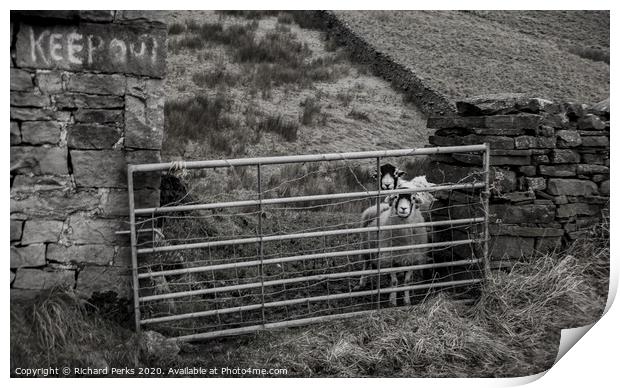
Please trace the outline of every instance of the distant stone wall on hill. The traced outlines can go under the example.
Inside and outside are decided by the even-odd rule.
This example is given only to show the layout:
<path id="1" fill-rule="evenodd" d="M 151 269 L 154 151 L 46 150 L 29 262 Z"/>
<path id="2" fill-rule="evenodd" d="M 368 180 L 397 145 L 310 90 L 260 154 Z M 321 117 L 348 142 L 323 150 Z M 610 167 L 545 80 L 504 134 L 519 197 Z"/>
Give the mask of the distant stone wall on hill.
<path id="1" fill-rule="evenodd" d="M 401 91 L 423 112 L 428 115 L 445 115 L 455 112 L 455 107 L 445 96 L 435 90 L 416 75 L 414 70 L 399 63 L 388 54 L 374 47 L 351 29 L 347 23 L 338 17 L 331 11 L 304 11 L 297 19 L 302 25 L 306 24 L 324 30 L 339 44 L 345 46 L 354 61 L 369 66 L 374 74 L 383 78 L 391 83 L 394 88 Z"/>
<path id="2" fill-rule="evenodd" d="M 15 11 L 11 13 L 10 104 L 10 162 L 11 166 L 10 239 L 11 291 L 25 293 L 64 284 L 88 296 L 97 291 L 115 291 L 121 296 L 129 296 L 130 266 L 129 237 L 115 232 L 128 229 L 127 163 L 159 162 L 164 122 L 164 87 L 166 44 L 166 26 L 160 14 L 153 11 Z M 159 202 L 159 176 L 152 176 L 136 183 L 136 199 L 139 205 L 157 206 Z"/>
<path id="3" fill-rule="evenodd" d="M 570 241 L 588 236 L 593 227 L 608 215 L 610 192 L 610 149 L 609 104 L 591 107 L 574 103 L 559 103 L 517 95 L 495 95 L 478 97 L 457 103 L 458 114 L 450 117 L 430 117 L 427 126 L 436 130 L 429 140 L 431 146 L 448 146 L 489 143 L 491 147 L 490 253 L 493 268 L 510 266 L 519 258 L 547 252 L 566 245 Z M 480 172 L 481 159 L 471 154 L 434 155 L 427 178 L 434 183 L 453 182 Z M 457 204 L 477 201 L 474 197 L 462 192 L 454 192 L 439 198 L 437 208 L 453 206 L 450 216 L 454 218 L 466 218 L 473 214 L 459 214 Z M 468 234 L 468 230 L 456 230 L 457 238 Z M 455 251 L 465 257 L 468 253 Z"/>

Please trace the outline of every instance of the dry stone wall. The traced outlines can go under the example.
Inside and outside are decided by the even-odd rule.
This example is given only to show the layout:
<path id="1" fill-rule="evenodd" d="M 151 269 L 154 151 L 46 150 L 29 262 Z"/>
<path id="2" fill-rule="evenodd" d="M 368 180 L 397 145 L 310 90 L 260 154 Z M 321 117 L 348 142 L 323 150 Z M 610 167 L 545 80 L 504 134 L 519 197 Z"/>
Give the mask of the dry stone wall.
<path id="1" fill-rule="evenodd" d="M 165 72 L 166 29 L 162 14 L 152 11 L 20 11 L 11 13 L 10 104 L 10 145 L 11 182 L 10 261 L 12 294 L 27 293 L 64 284 L 89 297 L 93 292 L 114 291 L 120 296 L 128 297 L 130 288 L 129 236 L 115 233 L 128 229 L 127 163 L 159 162 L 163 132 L 164 110 L 163 79 Z M 137 206 L 157 206 L 159 202 L 159 176 L 151 175 L 136 182 Z"/>
<path id="2" fill-rule="evenodd" d="M 493 267 L 511 266 L 519 258 L 550 251 L 578 238 L 587 237 L 593 227 L 608 215 L 610 188 L 609 156 L 610 150 L 609 104 L 590 107 L 574 103 L 556 103 L 537 98 L 509 94 L 477 97 L 457 103 L 458 114 L 450 117 L 430 117 L 427 126 L 436 130 L 429 140 L 432 146 L 448 146 L 489 143 L 491 147 L 490 247 Z M 467 154 L 433 156 L 428 178 L 434 183 L 455 182 L 467 177 L 480 177 L 481 161 L 480 156 Z M 453 206 L 477 200 L 473 196 L 462 192 L 454 192 L 439 199 L 437 207 Z M 452 208 L 451 218 L 462 218 L 482 215 L 480 209 L 461 214 L 458 206 Z M 455 230 L 451 233 L 464 238 L 471 230 Z M 467 257 L 467 252 L 454 251 L 459 255 Z"/>
<path id="3" fill-rule="evenodd" d="M 331 11 L 301 11 L 297 18 L 302 25 L 308 24 L 326 31 L 330 37 L 341 45 L 345 46 L 354 61 L 368 66 L 374 74 L 383 78 L 392 84 L 396 89 L 400 90 L 420 109 L 427 115 L 441 115 L 450 114 L 455 111 L 454 105 L 444 96 L 435 90 L 416 75 L 415 70 L 398 62 L 388 54 L 373 46 L 361 37 L 343 20 Z"/>

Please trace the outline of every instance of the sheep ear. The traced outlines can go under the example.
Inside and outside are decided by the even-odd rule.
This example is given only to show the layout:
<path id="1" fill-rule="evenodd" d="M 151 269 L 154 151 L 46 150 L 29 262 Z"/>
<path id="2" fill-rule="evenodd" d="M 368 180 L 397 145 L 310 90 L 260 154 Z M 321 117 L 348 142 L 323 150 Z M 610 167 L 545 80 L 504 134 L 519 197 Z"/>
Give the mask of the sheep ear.
<path id="1" fill-rule="evenodd" d="M 406 175 L 406 172 L 401 170 L 397 170 L 396 169 L 395 174 L 396 177 L 400 177 Z"/>

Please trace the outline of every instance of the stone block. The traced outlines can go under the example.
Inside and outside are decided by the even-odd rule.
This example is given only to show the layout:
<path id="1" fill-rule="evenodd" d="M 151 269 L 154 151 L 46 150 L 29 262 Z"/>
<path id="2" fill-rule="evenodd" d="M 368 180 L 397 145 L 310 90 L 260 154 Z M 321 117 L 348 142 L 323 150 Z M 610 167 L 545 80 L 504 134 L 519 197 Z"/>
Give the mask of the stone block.
<path id="1" fill-rule="evenodd" d="M 557 147 L 562 148 L 571 148 L 579 146 L 582 144 L 582 139 L 578 131 L 572 130 L 560 130 L 556 132 L 557 140 Z"/>
<path id="2" fill-rule="evenodd" d="M 517 177 L 515 172 L 510 170 L 496 167 L 491 167 L 490 172 L 490 181 L 495 191 L 502 193 L 506 193 L 511 192 L 516 190 L 518 185 Z"/>
<path id="3" fill-rule="evenodd" d="M 150 150 L 136 150 L 134 151 L 127 151 L 126 156 L 127 164 L 159 163 L 161 160 L 161 156 L 160 151 Z M 161 172 L 157 171 L 158 172 L 138 173 L 134 173 L 134 190 L 146 188 L 158 189 L 161 181 Z"/>
<path id="4" fill-rule="evenodd" d="M 477 181 L 481 181 L 482 177 L 482 169 L 478 167 L 451 165 L 438 162 L 432 162 L 427 175 L 428 181 L 436 184 L 461 182 L 462 183 L 471 183 Z"/>
<path id="5" fill-rule="evenodd" d="M 118 150 L 76 151 L 78 150 L 71 150 L 70 152 L 75 180 L 78 187 L 115 187 L 122 188 L 127 187 L 127 164 L 125 161 L 125 156 L 122 151 Z"/>
<path id="6" fill-rule="evenodd" d="M 124 99 L 122 96 L 106 95 L 93 95 L 81 93 L 63 93 L 53 97 L 54 102 L 57 107 L 61 109 L 73 109 L 77 108 L 96 109 L 103 109 L 124 108 Z"/>
<path id="7" fill-rule="evenodd" d="M 502 223 L 512 224 L 531 223 L 545 223 L 552 222 L 555 217 L 555 205 L 541 205 L 537 204 L 516 206 L 514 205 L 502 205 L 494 204 L 490 206 L 491 221 L 501 220 Z"/>
<path id="8" fill-rule="evenodd" d="M 88 265 L 79 271 L 77 279 L 76 291 L 79 293 L 89 297 L 95 292 L 115 291 L 119 298 L 130 298 L 132 294 L 131 287 L 131 278 L 130 273 L 127 269 L 108 266 L 98 266 Z"/>
<path id="9" fill-rule="evenodd" d="M 80 73 L 78 74 L 72 74 L 68 77 L 67 84 L 67 90 L 71 92 L 75 92 L 93 94 L 112 95 L 123 96 L 125 89 L 125 77 L 121 75 L 115 74 L 111 75 L 107 74 L 98 74 Z"/>
<path id="10" fill-rule="evenodd" d="M 120 130 L 116 127 L 108 125 L 94 124 L 75 124 L 68 127 L 67 136 L 67 143 L 69 148 L 74 149 L 100 150 L 105 149 L 112 149 L 114 145 L 118 143 L 122 135 Z"/>
<path id="11" fill-rule="evenodd" d="M 520 166 L 529 165 L 531 162 L 531 156 L 513 156 L 503 155 L 501 156 L 491 156 L 491 165 L 516 165 Z"/>
<path id="12" fill-rule="evenodd" d="M 22 123 L 21 128 L 22 142 L 34 145 L 47 144 L 57 145 L 61 139 L 61 127 L 59 123 L 55 121 L 28 121 Z"/>
<path id="13" fill-rule="evenodd" d="M 89 123 L 119 123 L 123 122 L 123 110 L 99 109 L 78 109 L 74 114 L 74 118 L 76 122 Z"/>
<path id="14" fill-rule="evenodd" d="M 486 116 L 484 127 L 487 128 L 504 128 L 508 129 L 512 128 L 517 129 L 529 129 L 534 130 L 538 128 L 541 123 L 541 116 L 532 114 L 519 114 L 517 115 L 502 115 Z"/>
<path id="15" fill-rule="evenodd" d="M 22 268 L 17 270 L 15 280 L 13 283 L 13 288 L 20 289 L 27 289 L 38 290 L 49 289 L 55 287 L 74 287 L 75 283 L 75 272 L 70 270 L 56 271 L 52 271 L 37 269 Z"/>
<path id="16" fill-rule="evenodd" d="M 485 121 L 485 117 L 483 116 L 461 117 L 463 116 L 438 116 L 434 117 L 429 117 L 427 121 L 427 128 L 436 129 L 459 128 L 486 128 Z"/>
<path id="17" fill-rule="evenodd" d="M 67 246 L 56 244 L 49 244 L 47 250 L 47 259 L 53 261 L 63 263 L 84 263 L 106 265 L 113 263 L 115 254 L 115 250 L 113 246 L 98 244 L 76 245 Z"/>
<path id="18" fill-rule="evenodd" d="M 526 131 L 522 129 L 517 129 L 513 128 L 509 129 L 499 128 L 474 128 L 470 130 L 475 134 L 486 136 L 514 136 L 525 135 Z"/>
<path id="19" fill-rule="evenodd" d="M 512 236 L 509 237 L 505 236 L 495 236 L 491 239 L 489 253 L 492 258 L 511 258 L 530 257 L 534 252 L 534 247 L 535 239 L 527 237 L 516 238 Z"/>
<path id="20" fill-rule="evenodd" d="M 61 175 L 68 175 L 67 152 L 66 148 L 54 147 L 49 148 L 43 147 L 16 146 L 11 148 L 10 156 L 11 174 L 31 174 L 40 175 L 44 174 Z"/>
<path id="21" fill-rule="evenodd" d="M 601 195 L 609 196 L 610 194 L 610 181 L 608 180 L 603 182 L 600 185 L 600 191 Z"/>
<path id="22" fill-rule="evenodd" d="M 41 121 L 54 120 L 59 119 L 62 114 L 48 109 L 36 108 L 32 108 L 10 107 L 10 116 L 12 120 L 27 121 Z"/>
<path id="23" fill-rule="evenodd" d="M 15 68 L 10 68 L 10 91 L 29 91 L 33 90 L 32 74 L 27 71 Z"/>
<path id="24" fill-rule="evenodd" d="M 577 174 L 591 175 L 596 174 L 609 174 L 610 171 L 608 167 L 602 165 L 594 164 L 581 164 L 577 165 Z"/>
<path id="25" fill-rule="evenodd" d="M 473 97 L 468 99 L 456 102 L 457 110 L 459 114 L 466 116 L 495 115 L 500 115 L 520 113 L 539 113 L 555 106 L 555 110 L 559 109 L 553 102 L 539 98 L 531 98 L 523 94 L 509 93 L 492 94 Z"/>
<path id="26" fill-rule="evenodd" d="M 147 120 L 146 104 L 138 98 L 131 96 L 126 96 L 125 127 L 126 134 L 125 143 L 126 147 L 130 148 L 145 149 L 152 149 L 157 150 L 161 148 L 163 137 L 163 127 L 157 126 L 151 126 Z"/>
<path id="27" fill-rule="evenodd" d="M 127 236 L 118 236 L 115 232 L 128 229 L 128 225 L 124 221 L 104 219 L 94 219 L 81 216 L 75 215 L 70 217 L 69 222 L 69 226 L 64 237 L 68 240 L 78 245 L 93 244 L 99 244 L 112 245 L 125 242 L 128 240 Z"/>
<path id="28" fill-rule="evenodd" d="M 103 195 L 102 194 L 101 203 L 102 215 L 105 216 L 112 217 L 121 216 L 128 217 L 129 213 L 128 198 L 128 192 L 125 190 L 111 190 Z M 157 207 L 159 206 L 160 194 L 159 190 L 153 189 L 134 190 L 135 208 Z"/>
<path id="29" fill-rule="evenodd" d="M 515 148 L 520 149 L 543 148 L 555 148 L 556 144 L 555 138 L 549 137 L 524 136 L 519 136 L 514 139 Z"/>
<path id="30" fill-rule="evenodd" d="M 166 18 L 166 14 L 164 11 L 150 10 L 122 10 L 117 12 L 116 18 L 115 22 L 127 22 L 134 23 L 139 22 L 149 24 L 155 27 L 163 28 L 167 22 Z"/>
<path id="31" fill-rule="evenodd" d="M 550 163 L 550 159 L 548 155 L 544 154 L 538 154 L 532 156 L 532 163 L 533 165 L 546 164 Z"/>
<path id="32" fill-rule="evenodd" d="M 12 121 L 10 123 L 10 145 L 17 145 L 21 143 L 21 133 L 18 122 Z"/>
<path id="33" fill-rule="evenodd" d="M 547 191 L 552 195 L 559 195 L 582 196 L 586 197 L 598 194 L 598 189 L 596 184 L 588 180 L 568 179 L 560 179 L 552 178 L 548 180 Z"/>
<path id="34" fill-rule="evenodd" d="M 63 75 L 61 71 L 53 70 L 37 70 L 36 75 L 36 82 L 39 89 L 42 93 L 51 94 L 61 93 L 63 90 Z"/>
<path id="35" fill-rule="evenodd" d="M 16 175 L 11 188 L 11 196 L 19 196 L 24 193 L 31 194 L 39 194 L 47 191 L 60 190 L 68 191 L 72 189 L 72 185 L 70 176 L 36 176 Z"/>
<path id="36" fill-rule="evenodd" d="M 610 146 L 610 142 L 608 137 L 604 136 L 587 136 L 580 139 L 582 140 L 581 145 L 584 147 L 604 147 L 608 148 Z"/>
<path id="37" fill-rule="evenodd" d="M 10 268 L 35 267 L 43 266 L 46 264 L 45 255 L 45 244 L 35 244 L 22 247 L 11 246 L 10 259 Z"/>
<path id="38" fill-rule="evenodd" d="M 555 129 L 566 129 L 570 126 L 570 122 L 565 112 L 561 112 L 561 113 L 545 115 L 542 120 L 541 124 L 550 126 Z"/>
<path id="39" fill-rule="evenodd" d="M 530 191 L 523 191 L 519 192 L 502 193 L 496 197 L 503 200 L 507 200 L 513 203 L 518 203 L 522 204 L 527 203 L 533 203 L 535 199 L 534 193 Z"/>
<path id="40" fill-rule="evenodd" d="M 38 243 L 53 242 L 57 242 L 59 241 L 63 226 L 63 222 L 56 220 L 44 220 L 39 219 L 35 220 L 29 220 L 25 222 L 22 239 L 22 245 L 26 245 Z"/>
<path id="41" fill-rule="evenodd" d="M 161 78 L 165 73 L 166 43 L 166 32 L 165 28 L 146 30 L 143 26 L 106 23 L 54 24 L 33 24 L 21 23 L 16 40 L 16 60 L 18 67 L 45 69 L 57 69 L 81 71 L 88 70 L 109 73 L 124 73 L 151 76 Z M 92 94 L 116 94 L 107 92 L 103 93 L 93 91 Z"/>
<path id="42" fill-rule="evenodd" d="M 132 269 L 131 248 L 127 247 L 120 246 L 122 247 L 117 247 L 116 252 L 114 259 L 114 266 L 126 269 Z"/>
<path id="43" fill-rule="evenodd" d="M 589 129 L 597 130 L 601 130 L 605 129 L 606 125 L 598 116 L 592 114 L 588 114 L 577 121 L 577 125 L 579 129 L 586 130 L 591 130 Z"/>
<path id="44" fill-rule="evenodd" d="M 522 166 L 519 168 L 519 172 L 524 175 L 530 177 L 536 175 L 536 167 L 534 166 Z"/>
<path id="45" fill-rule="evenodd" d="M 528 177 L 524 178 L 526 185 L 526 187 L 530 190 L 534 191 L 545 190 L 547 187 L 546 179 L 542 177 Z"/>
<path id="46" fill-rule="evenodd" d="M 586 104 L 571 102 L 566 102 L 562 104 L 564 110 L 568 116 L 572 120 L 576 120 L 581 117 L 582 117 L 586 114 L 587 106 Z"/>
<path id="47" fill-rule="evenodd" d="M 551 151 L 550 156 L 550 161 L 553 163 L 579 163 L 581 158 L 579 153 L 576 151 L 568 149 L 556 149 Z"/>
<path id="48" fill-rule="evenodd" d="M 45 95 L 35 94 L 31 92 L 10 92 L 10 105 L 20 107 L 45 107 L 50 105 L 50 100 L 49 96 Z"/>
<path id="49" fill-rule="evenodd" d="M 16 241 L 20 241 L 22 236 L 23 224 L 24 222 L 20 220 L 15 220 L 11 219 L 10 222 L 10 241 L 12 242 Z"/>
<path id="50" fill-rule="evenodd" d="M 600 214 L 600 206 L 596 205 L 589 204 L 583 203 L 570 203 L 557 206 L 557 217 L 562 218 L 566 218 L 575 216 L 580 215 L 588 215 L 592 216 Z"/>
<path id="51" fill-rule="evenodd" d="M 106 10 L 79 10 L 79 18 L 84 21 L 101 22 L 111 22 L 114 18 L 114 11 Z"/>
<path id="52" fill-rule="evenodd" d="M 582 162 L 586 164 L 592 164 L 605 165 L 607 160 L 609 159 L 609 155 L 607 154 L 602 154 L 583 153 L 581 156 Z"/>
<path id="53" fill-rule="evenodd" d="M 559 164 L 557 165 L 539 165 L 538 167 L 540 174 L 545 176 L 564 177 L 576 176 L 576 166 L 573 164 Z"/>
<path id="54" fill-rule="evenodd" d="M 516 236 L 521 237 L 560 237 L 564 235 L 564 230 L 559 228 L 535 227 L 529 227 L 516 225 L 502 224 L 489 224 L 489 234 L 494 235 Z"/>
<path id="55" fill-rule="evenodd" d="M 56 191 L 45 193 L 39 193 L 35 195 L 25 196 L 21 198 L 11 198 L 10 205 L 10 209 L 12 216 L 15 214 L 22 214 L 31 217 L 63 218 L 73 213 L 80 211 L 95 211 L 99 205 L 99 196 L 97 192 L 81 191 L 74 193 L 56 190 Z"/>

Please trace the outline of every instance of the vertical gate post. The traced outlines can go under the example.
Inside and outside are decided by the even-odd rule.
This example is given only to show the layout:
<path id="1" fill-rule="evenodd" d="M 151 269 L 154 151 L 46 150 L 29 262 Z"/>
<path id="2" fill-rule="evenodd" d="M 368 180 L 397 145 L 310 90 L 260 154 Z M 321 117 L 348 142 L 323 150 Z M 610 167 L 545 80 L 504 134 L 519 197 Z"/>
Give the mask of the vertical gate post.
<path id="1" fill-rule="evenodd" d="M 260 266 L 259 267 L 261 287 L 261 303 L 262 305 L 261 310 L 263 326 L 265 323 L 265 306 L 264 273 L 264 249 L 263 234 L 262 215 L 263 211 L 262 202 L 262 192 L 261 169 L 261 164 L 257 162 L 257 176 L 258 206 L 258 227 L 259 249 Z"/>
<path id="2" fill-rule="evenodd" d="M 128 185 L 129 207 L 130 233 L 131 256 L 132 268 L 132 283 L 134 307 L 134 311 L 136 332 L 140 333 L 140 322 L 141 318 L 140 314 L 139 297 L 139 284 L 138 273 L 137 250 L 136 225 L 135 220 L 135 202 L 134 195 L 133 172 L 133 166 L 129 164 L 127 173 Z"/>
<path id="3" fill-rule="evenodd" d="M 376 210 L 377 236 L 377 251 L 376 255 L 377 271 L 377 309 L 380 309 L 381 289 L 381 275 L 380 270 L 381 266 L 380 255 L 381 238 L 380 233 L 380 217 L 381 213 L 380 208 L 381 177 L 380 164 L 381 166 L 381 157 L 377 157 L 376 162 L 377 185 Z"/>
<path id="4" fill-rule="evenodd" d="M 485 184 L 483 196 L 484 225 L 483 257 L 484 263 L 485 279 L 488 279 L 490 272 L 489 243 L 489 211 L 490 189 L 490 143 L 484 143 L 485 148 L 484 153 L 484 182 Z"/>

